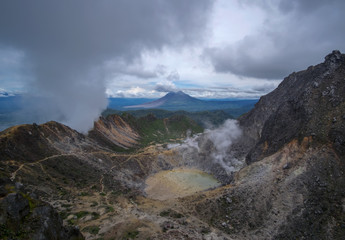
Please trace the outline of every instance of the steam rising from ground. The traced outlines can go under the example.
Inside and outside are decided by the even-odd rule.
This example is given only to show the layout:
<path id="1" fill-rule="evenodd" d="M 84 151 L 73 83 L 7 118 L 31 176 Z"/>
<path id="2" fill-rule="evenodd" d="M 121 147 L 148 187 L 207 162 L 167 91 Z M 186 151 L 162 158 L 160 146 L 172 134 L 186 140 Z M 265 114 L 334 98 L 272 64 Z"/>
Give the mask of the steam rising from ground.
<path id="1" fill-rule="evenodd" d="M 205 137 L 213 143 L 215 149 L 211 154 L 212 158 L 218 163 L 228 172 L 232 172 L 240 166 L 242 165 L 240 161 L 233 156 L 230 150 L 232 143 L 242 135 L 242 131 L 239 126 L 236 120 L 227 119 L 219 128 L 212 130 L 205 130 Z"/>
<path id="2" fill-rule="evenodd" d="M 217 128 L 213 129 L 206 129 L 204 133 L 196 136 L 188 137 L 183 144 L 173 145 L 169 145 L 169 148 L 178 148 L 182 154 L 184 159 L 190 158 L 190 156 L 196 157 L 202 155 L 206 155 L 212 162 L 208 163 L 209 165 L 216 164 L 220 165 L 225 171 L 229 174 L 240 169 L 243 165 L 244 161 L 236 158 L 233 153 L 232 149 L 232 145 L 235 141 L 241 137 L 242 131 L 237 121 L 236 120 L 228 119 L 222 125 Z M 198 153 L 195 155 L 192 153 Z"/>

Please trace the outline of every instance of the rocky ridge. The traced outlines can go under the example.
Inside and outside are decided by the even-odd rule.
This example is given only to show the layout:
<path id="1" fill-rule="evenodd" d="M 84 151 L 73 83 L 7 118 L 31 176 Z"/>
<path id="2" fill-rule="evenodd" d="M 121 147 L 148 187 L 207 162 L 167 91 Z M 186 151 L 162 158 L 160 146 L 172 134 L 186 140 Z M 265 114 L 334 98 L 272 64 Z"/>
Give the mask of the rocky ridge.
<path id="1" fill-rule="evenodd" d="M 340 154 L 344 155 L 345 134 L 344 136 L 345 128 L 344 123 L 345 117 L 344 106 L 345 86 L 344 82 L 345 68 L 345 56 L 338 51 L 334 51 L 326 56 L 324 62 L 315 66 L 311 66 L 306 70 L 291 74 L 282 81 L 278 88 L 260 99 L 255 108 L 247 114 L 239 119 L 240 123 L 244 130 L 247 138 L 253 139 L 253 141 L 247 141 L 255 144 L 255 147 L 249 146 L 250 152 L 246 158 L 248 163 L 256 161 L 277 151 L 285 144 L 295 138 L 302 139 L 305 137 L 312 136 L 314 140 L 323 143 L 330 141 L 338 152 Z"/>

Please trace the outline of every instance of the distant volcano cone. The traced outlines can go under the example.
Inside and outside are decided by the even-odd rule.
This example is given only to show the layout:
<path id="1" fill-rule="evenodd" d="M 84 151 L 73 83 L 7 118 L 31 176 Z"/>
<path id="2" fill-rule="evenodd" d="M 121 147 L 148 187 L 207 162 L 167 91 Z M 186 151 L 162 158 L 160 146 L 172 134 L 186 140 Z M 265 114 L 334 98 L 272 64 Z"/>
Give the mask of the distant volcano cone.
<path id="1" fill-rule="evenodd" d="M 183 106 L 190 106 L 196 104 L 202 104 L 204 101 L 194 98 L 185 93 L 181 91 L 177 91 L 179 92 L 170 92 L 163 97 L 157 100 L 150 102 L 138 105 L 127 106 L 123 107 L 128 109 L 133 108 L 154 108 L 163 107 L 176 106 L 174 107 Z"/>

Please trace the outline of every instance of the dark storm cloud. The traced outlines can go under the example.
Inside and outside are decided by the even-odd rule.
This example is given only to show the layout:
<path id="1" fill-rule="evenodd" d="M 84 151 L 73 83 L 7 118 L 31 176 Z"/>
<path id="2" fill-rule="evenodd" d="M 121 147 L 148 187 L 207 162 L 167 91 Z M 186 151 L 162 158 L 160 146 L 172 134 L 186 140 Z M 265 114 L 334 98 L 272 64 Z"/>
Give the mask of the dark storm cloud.
<path id="1" fill-rule="evenodd" d="M 275 89 L 276 87 L 276 85 L 272 83 L 265 83 L 267 84 L 257 85 L 252 87 L 253 90 L 263 94 L 265 94 Z"/>
<path id="2" fill-rule="evenodd" d="M 174 92 L 178 91 L 178 90 L 174 84 L 167 82 L 159 82 L 161 83 L 157 83 L 154 89 L 155 91 L 160 92 Z"/>
<path id="3" fill-rule="evenodd" d="M 186 93 L 191 95 L 192 96 L 200 98 L 255 98 L 253 99 L 258 98 L 263 95 L 274 89 L 276 87 L 273 83 L 269 84 L 265 83 L 267 84 L 262 84 L 254 86 L 251 88 L 242 89 L 231 87 L 223 87 L 201 88 L 195 88 L 179 89 Z"/>
<path id="4" fill-rule="evenodd" d="M 340 0 L 291 0 L 289 1 L 285 0 L 276 1 L 278 2 L 278 7 L 282 12 L 286 12 L 297 11 L 303 13 L 313 12 L 321 7 L 327 6 L 327 5 L 336 3 L 337 2 L 343 2 Z"/>
<path id="5" fill-rule="evenodd" d="M 343 14 L 345 10 L 345 1 L 339 0 L 324 1 L 320 0 L 315 1 L 307 0 L 287 0 L 275 1 L 263 0 L 261 1 L 241 1 L 242 7 L 261 7 L 266 14 L 266 18 L 262 27 L 259 32 L 248 35 L 238 42 L 233 44 L 218 48 L 210 48 L 205 51 L 205 55 L 209 57 L 214 66 L 215 70 L 219 72 L 229 72 L 243 76 L 268 79 L 281 79 L 290 73 L 294 71 L 302 70 L 310 65 L 323 61 L 323 57 L 333 50 L 338 49 L 345 52 L 345 15 Z"/>
<path id="6" fill-rule="evenodd" d="M 117 59 L 116 61 L 112 61 L 106 64 L 104 68 L 103 69 L 104 71 L 109 73 L 110 75 L 115 77 L 119 75 L 126 75 L 136 77 L 142 79 L 146 79 L 153 78 L 157 76 L 157 72 L 153 69 L 153 70 L 145 70 L 140 60 L 135 62 L 131 64 L 128 64 L 128 62 L 121 60 Z"/>
<path id="7" fill-rule="evenodd" d="M 18 0 L 0 1 L 0 45 L 4 48 L 13 48 L 24 52 L 33 67 L 34 80 L 31 87 L 46 98 L 44 108 L 50 109 L 45 119 L 63 120 L 73 127 L 84 131 L 88 129 L 101 110 L 106 107 L 105 86 L 100 67 L 104 61 L 116 58 L 129 63 L 140 56 L 143 50 L 159 50 L 164 46 L 179 47 L 202 39 L 208 14 L 212 4 L 210 0 L 176 0 L 172 1 L 156 0 L 119 0 L 115 1 L 105 0 L 100 1 L 88 0 L 77 1 L 63 0 L 56 1 L 42 0 L 22 1 Z"/>

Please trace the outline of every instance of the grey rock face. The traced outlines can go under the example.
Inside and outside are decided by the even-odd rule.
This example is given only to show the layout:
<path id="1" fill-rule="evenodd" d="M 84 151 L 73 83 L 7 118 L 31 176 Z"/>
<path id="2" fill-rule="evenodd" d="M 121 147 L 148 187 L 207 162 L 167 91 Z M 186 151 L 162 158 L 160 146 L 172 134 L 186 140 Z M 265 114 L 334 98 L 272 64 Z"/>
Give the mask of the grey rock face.
<path id="1" fill-rule="evenodd" d="M 339 66 L 342 62 L 343 57 L 340 51 L 338 50 L 333 50 L 332 53 L 331 53 L 325 57 L 325 63 L 329 68 L 333 69 Z"/>
<path id="2" fill-rule="evenodd" d="M 50 240 L 84 239 L 80 232 L 75 228 L 63 226 L 62 221 L 57 212 L 49 205 L 40 201 L 31 199 L 29 196 L 19 192 L 20 193 L 10 193 L 1 199 L 0 200 L 0 236 L 6 239 L 21 239 Z"/>
<path id="3" fill-rule="evenodd" d="M 329 141 L 333 142 L 338 151 L 345 152 L 345 147 L 342 141 L 336 140 L 345 134 L 345 125 L 344 118 L 345 110 L 344 106 L 345 98 L 345 55 L 336 50 L 325 57 L 325 62 L 309 68 L 306 70 L 291 74 L 282 81 L 278 88 L 261 98 L 254 109 L 244 116 L 240 118 L 240 123 L 244 130 L 244 137 L 241 144 L 246 147 L 244 152 L 250 152 L 246 157 L 247 163 L 251 163 L 259 160 L 275 152 L 287 143 L 293 139 L 302 139 L 306 137 L 312 136 L 314 140 L 322 142 Z"/>

